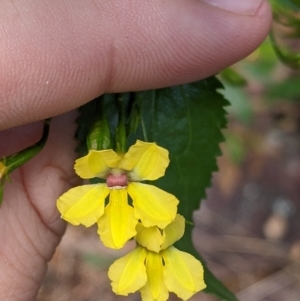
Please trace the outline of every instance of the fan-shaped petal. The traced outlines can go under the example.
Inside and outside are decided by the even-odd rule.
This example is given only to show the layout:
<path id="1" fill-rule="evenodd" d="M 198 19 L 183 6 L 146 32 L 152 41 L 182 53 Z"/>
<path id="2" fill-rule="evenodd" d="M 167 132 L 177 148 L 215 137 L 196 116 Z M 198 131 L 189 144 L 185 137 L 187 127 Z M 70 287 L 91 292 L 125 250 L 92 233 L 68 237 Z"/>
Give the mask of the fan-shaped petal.
<path id="1" fill-rule="evenodd" d="M 121 258 L 115 261 L 110 267 L 108 272 L 108 276 L 112 283 L 112 287 L 113 291 L 117 294 L 126 296 L 130 293 L 132 293 L 138 290 L 146 284 L 147 278 L 145 263 L 145 260 L 147 252 L 144 248 L 140 247 L 136 247 L 133 251 Z"/>
<path id="2" fill-rule="evenodd" d="M 110 191 L 106 186 L 106 184 L 97 184 L 95 185 L 85 185 L 76 187 L 71 189 L 62 195 L 57 201 L 57 207 L 60 212 L 63 219 L 74 225 L 78 225 L 81 224 L 88 227 L 96 223 L 99 218 L 104 212 L 104 207 L 105 199 Z"/>
<path id="3" fill-rule="evenodd" d="M 164 277 L 166 286 L 169 291 L 173 292 L 180 298 L 184 300 L 188 299 L 193 295 L 206 287 L 206 284 L 204 283 L 203 268 L 200 262 L 190 254 L 180 251 L 174 247 L 169 247 L 169 248 L 161 252 L 165 264 L 163 269 L 164 271 Z"/>
<path id="4" fill-rule="evenodd" d="M 168 193 L 154 186 L 150 185 L 132 182 L 127 187 L 129 195 L 130 195 L 133 201 L 135 216 L 136 218 L 141 220 L 142 224 L 146 227 L 157 226 L 162 229 L 172 222 L 175 218 L 177 210 L 177 206 L 179 202 L 174 195 Z"/>
<path id="5" fill-rule="evenodd" d="M 159 178 L 163 176 L 167 167 L 169 163 L 168 152 L 167 150 L 159 146 L 155 143 L 149 143 L 137 140 L 136 144 L 130 147 L 128 151 L 124 156 L 120 162 L 119 167 L 121 169 L 129 171 L 129 176 L 132 181 L 154 180 Z"/>
<path id="6" fill-rule="evenodd" d="M 90 150 L 87 155 L 76 160 L 74 168 L 76 173 L 83 179 L 90 179 L 96 177 L 103 178 L 107 176 L 107 174 L 111 168 L 116 168 L 120 160 L 120 156 L 117 155 L 113 150 L 109 149 L 110 150 L 103 150 L 99 151 L 95 150 Z"/>

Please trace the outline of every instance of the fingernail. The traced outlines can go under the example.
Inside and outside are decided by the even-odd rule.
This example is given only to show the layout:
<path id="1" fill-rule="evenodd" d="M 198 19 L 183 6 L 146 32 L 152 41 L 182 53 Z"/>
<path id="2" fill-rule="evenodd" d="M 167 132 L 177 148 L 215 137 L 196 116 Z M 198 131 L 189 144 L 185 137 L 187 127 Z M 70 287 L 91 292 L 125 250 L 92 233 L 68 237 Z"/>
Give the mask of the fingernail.
<path id="1" fill-rule="evenodd" d="M 201 1 L 211 5 L 227 11 L 239 14 L 246 15 L 255 15 L 257 11 L 261 5 L 264 0 L 203 0 Z"/>

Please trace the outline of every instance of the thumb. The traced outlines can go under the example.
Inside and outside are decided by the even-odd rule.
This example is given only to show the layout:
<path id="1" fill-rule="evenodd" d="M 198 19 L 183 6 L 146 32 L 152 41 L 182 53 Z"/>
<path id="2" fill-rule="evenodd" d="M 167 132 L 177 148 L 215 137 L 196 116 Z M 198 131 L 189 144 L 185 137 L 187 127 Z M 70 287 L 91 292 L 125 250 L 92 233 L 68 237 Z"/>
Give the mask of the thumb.
<path id="1" fill-rule="evenodd" d="M 1 90 L 0 101 L 0 129 L 27 123 L 66 112 L 83 104 L 105 92 L 120 92 L 164 87 L 194 81 L 211 75 L 246 56 L 258 46 L 268 33 L 271 20 L 271 9 L 265 0 L 197 0 L 153 0 L 145 1 L 123 0 L 89 0 L 83 2 L 79 0 L 65 1 L 57 0 L 50 1 L 28 0 L 30 1 L 8 2 L 0 14 L 0 34 L 3 42 L 0 46 L 0 58 L 1 62 L 0 75 Z"/>

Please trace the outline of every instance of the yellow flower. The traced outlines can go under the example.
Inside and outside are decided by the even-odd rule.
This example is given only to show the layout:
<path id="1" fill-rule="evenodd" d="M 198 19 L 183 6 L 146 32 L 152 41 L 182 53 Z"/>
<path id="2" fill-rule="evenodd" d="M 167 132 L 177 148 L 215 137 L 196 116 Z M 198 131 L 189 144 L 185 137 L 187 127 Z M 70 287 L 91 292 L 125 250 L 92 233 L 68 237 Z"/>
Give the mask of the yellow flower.
<path id="1" fill-rule="evenodd" d="M 112 283 L 112 289 L 117 294 L 126 296 L 130 293 L 140 290 L 143 301 L 163 301 L 167 300 L 169 296 L 169 292 L 173 292 L 180 298 L 184 300 L 188 299 L 193 295 L 206 287 L 203 276 L 203 268 L 200 262 L 190 254 L 180 251 L 171 245 L 183 235 L 185 222 L 183 216 L 177 215 L 175 221 L 169 225 L 163 230 L 158 229 L 155 227 L 146 228 L 141 225 L 138 226 L 138 233 L 136 237 L 138 245 L 134 250 L 125 256 L 115 261 L 109 269 L 108 275 Z"/>
<path id="2" fill-rule="evenodd" d="M 80 186 L 71 189 L 60 197 L 57 202 L 57 206 L 62 216 L 62 218 L 74 225 L 81 224 L 88 227 L 96 223 L 98 224 L 98 233 L 102 241 L 107 247 L 119 249 L 131 238 L 136 234 L 136 226 L 139 219 L 145 227 L 157 226 L 163 229 L 174 220 L 177 210 L 178 200 L 172 195 L 154 186 L 140 183 L 136 181 L 151 180 L 155 180 L 163 176 L 169 163 L 168 154 L 167 150 L 152 143 L 137 141 L 135 145 L 131 146 L 125 155 L 120 155 L 111 149 L 102 151 L 90 150 L 87 155 L 77 160 L 75 164 L 75 171 L 81 178 L 86 179 L 97 177 L 106 179 L 106 183 Z M 128 204 L 128 193 L 132 200 L 133 207 Z M 105 208 L 105 200 L 109 194 L 109 203 Z"/>

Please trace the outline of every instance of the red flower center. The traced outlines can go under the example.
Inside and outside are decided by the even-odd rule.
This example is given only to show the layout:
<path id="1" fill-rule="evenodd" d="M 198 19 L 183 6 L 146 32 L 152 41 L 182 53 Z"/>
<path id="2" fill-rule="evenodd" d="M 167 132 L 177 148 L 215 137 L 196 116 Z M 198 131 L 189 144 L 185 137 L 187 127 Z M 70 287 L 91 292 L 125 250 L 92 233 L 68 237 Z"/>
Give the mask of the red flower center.
<path id="1" fill-rule="evenodd" d="M 118 175 L 109 174 L 107 178 L 106 177 L 106 182 L 107 186 L 111 188 L 112 187 L 120 188 L 122 187 L 126 187 L 128 183 L 128 179 L 126 174 L 122 174 Z"/>

